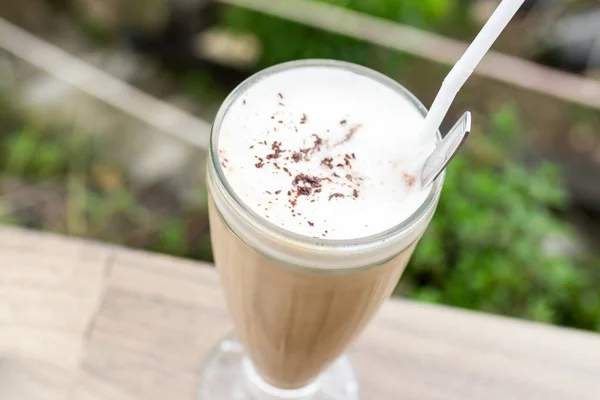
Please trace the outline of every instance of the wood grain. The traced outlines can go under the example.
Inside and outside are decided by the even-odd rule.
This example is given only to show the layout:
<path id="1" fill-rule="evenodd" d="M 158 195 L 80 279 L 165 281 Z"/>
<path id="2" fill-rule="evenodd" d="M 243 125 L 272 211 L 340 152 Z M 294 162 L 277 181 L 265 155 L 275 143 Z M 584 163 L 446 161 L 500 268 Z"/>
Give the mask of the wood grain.
<path id="1" fill-rule="evenodd" d="M 215 343 L 231 329 L 216 275 L 210 266 L 169 257 L 10 228 L 0 228 L 0 400 L 191 400 L 195 398 L 197 381 L 205 357 Z M 520 399 L 600 399 L 600 335 L 558 328 L 437 306 L 394 300 L 386 303 L 373 323 L 349 350 L 362 384 L 364 399 L 431 399 Z"/>

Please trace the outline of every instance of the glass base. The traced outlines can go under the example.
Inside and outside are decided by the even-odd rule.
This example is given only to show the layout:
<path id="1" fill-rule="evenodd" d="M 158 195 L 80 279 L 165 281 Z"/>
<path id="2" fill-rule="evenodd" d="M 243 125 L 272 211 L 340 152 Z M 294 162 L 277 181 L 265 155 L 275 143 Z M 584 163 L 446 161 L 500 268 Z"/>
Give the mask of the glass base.
<path id="1" fill-rule="evenodd" d="M 346 400 L 359 400 L 358 386 L 354 372 L 347 358 L 343 356 L 332 364 L 312 383 L 306 387 L 294 390 L 283 390 L 272 386 L 260 378 L 254 369 L 242 345 L 234 336 L 230 335 L 221 341 L 210 355 L 204 367 L 200 381 L 199 400 Z"/>

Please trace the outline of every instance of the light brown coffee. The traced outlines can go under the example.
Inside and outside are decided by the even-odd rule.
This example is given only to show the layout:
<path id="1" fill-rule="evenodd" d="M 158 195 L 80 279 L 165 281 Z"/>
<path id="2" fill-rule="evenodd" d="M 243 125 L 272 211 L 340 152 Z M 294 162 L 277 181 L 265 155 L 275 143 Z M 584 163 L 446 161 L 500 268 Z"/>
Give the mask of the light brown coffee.
<path id="1" fill-rule="evenodd" d="M 270 260 L 238 238 L 223 221 L 211 198 L 209 205 L 211 233 L 215 260 L 230 312 L 239 338 L 244 343 L 257 370 L 264 380 L 277 387 L 285 389 L 301 388 L 311 382 L 330 363 L 340 356 L 347 346 L 365 327 L 387 297 L 391 294 L 407 263 L 416 245 L 416 241 L 392 259 L 379 265 L 351 270 L 318 270 L 312 272 Z"/>

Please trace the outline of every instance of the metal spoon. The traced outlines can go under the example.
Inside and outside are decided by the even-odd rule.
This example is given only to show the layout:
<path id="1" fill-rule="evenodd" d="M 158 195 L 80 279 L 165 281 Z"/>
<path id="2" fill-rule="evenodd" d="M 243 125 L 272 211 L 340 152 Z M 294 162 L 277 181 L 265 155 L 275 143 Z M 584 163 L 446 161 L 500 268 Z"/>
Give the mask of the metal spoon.
<path id="1" fill-rule="evenodd" d="M 471 130 L 471 113 L 467 110 L 439 143 L 430 156 L 426 160 L 420 172 L 420 177 L 421 187 L 424 188 L 432 184 L 435 179 L 440 175 L 450 162 L 466 139 Z"/>

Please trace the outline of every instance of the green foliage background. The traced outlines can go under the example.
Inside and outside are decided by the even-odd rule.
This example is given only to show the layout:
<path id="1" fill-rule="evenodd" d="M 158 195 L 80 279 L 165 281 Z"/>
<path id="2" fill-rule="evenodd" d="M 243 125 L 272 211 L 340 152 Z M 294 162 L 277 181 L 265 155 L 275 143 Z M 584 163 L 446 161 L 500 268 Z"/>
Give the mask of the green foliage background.
<path id="1" fill-rule="evenodd" d="M 401 282 L 400 290 L 405 290 L 407 295 L 420 300 L 443 303 L 478 310 L 563 325 L 600 330 L 600 297 L 597 290 L 598 282 L 594 282 L 584 262 L 565 255 L 554 255 L 545 248 L 545 242 L 552 236 L 572 238 L 574 232 L 552 212 L 565 209 L 568 204 L 567 194 L 563 188 L 558 167 L 545 163 L 532 170 L 508 156 L 506 149 L 523 132 L 513 108 L 505 107 L 494 113 L 485 127 L 486 132 L 473 132 L 472 146 L 454 159 L 448 170 L 441 200 L 434 218 L 426 234 L 421 241 Z"/>
<path id="2" fill-rule="evenodd" d="M 234 31 L 249 31 L 258 36 L 264 48 L 258 67 L 264 67 L 291 60 L 306 58 L 328 58 L 344 60 L 364 65 L 371 65 L 376 61 L 381 69 L 401 66 L 405 58 L 400 54 L 381 49 L 357 40 L 263 14 L 236 7 L 226 7 L 221 14 L 221 24 Z M 418 27 L 441 32 L 462 32 L 469 29 L 465 2 L 453 0 L 312 0 L 317 2 L 328 3 L 389 20 L 402 22 Z"/>

